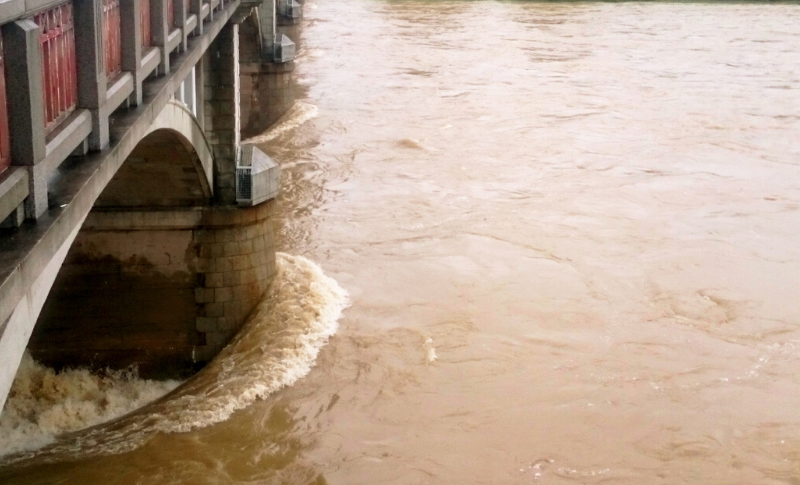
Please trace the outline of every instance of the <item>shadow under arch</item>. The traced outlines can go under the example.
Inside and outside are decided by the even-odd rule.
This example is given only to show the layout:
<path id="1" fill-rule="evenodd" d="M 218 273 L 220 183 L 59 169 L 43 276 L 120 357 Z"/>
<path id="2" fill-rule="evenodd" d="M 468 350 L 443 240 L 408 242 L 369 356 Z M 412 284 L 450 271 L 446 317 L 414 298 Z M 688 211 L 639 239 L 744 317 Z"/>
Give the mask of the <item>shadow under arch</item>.
<path id="1" fill-rule="evenodd" d="M 182 207 L 204 205 L 210 201 L 213 195 L 213 160 L 212 151 L 197 120 L 184 104 L 171 100 L 156 118 L 145 136 L 140 141 L 95 202 L 94 208 L 127 207 L 151 208 L 166 207 Z"/>
<path id="2" fill-rule="evenodd" d="M 199 247 L 195 238 L 201 230 L 195 220 L 212 204 L 214 164 L 211 148 L 195 117 L 182 102 L 170 101 L 154 120 L 150 127 L 98 197 L 69 249 L 32 332 L 28 348 L 34 359 L 52 368 L 87 367 L 97 370 L 136 367 L 143 377 L 162 378 L 183 377 L 196 371 L 207 359 L 197 357 L 197 351 L 205 345 L 205 334 L 197 330 L 198 307 L 195 290 L 204 278 L 198 271 Z"/>

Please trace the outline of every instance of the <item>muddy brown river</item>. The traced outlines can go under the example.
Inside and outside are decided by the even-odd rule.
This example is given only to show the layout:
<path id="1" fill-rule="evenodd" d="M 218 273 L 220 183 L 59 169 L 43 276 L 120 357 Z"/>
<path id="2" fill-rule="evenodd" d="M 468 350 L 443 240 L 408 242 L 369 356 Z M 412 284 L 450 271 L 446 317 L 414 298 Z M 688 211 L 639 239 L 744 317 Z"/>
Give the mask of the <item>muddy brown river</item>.
<path id="1" fill-rule="evenodd" d="M 328 0 L 306 0 L 304 25 L 293 34 L 301 47 L 295 75 L 299 103 L 280 125 L 254 140 L 284 166 L 278 231 L 281 273 L 275 300 L 242 334 L 218 362 L 164 399 L 116 422 L 55 438 L 33 425 L 12 438 L 27 454 L 0 465 L 1 484 L 632 484 L 800 484 L 800 6 L 796 3 L 626 3 Z M 121 391 L 123 405 L 150 392 L 160 395 L 179 384 L 127 382 L 150 390 Z M 58 407 L 50 416 L 56 422 L 71 410 Z M 11 443 L 11 424 L 0 428 Z"/>

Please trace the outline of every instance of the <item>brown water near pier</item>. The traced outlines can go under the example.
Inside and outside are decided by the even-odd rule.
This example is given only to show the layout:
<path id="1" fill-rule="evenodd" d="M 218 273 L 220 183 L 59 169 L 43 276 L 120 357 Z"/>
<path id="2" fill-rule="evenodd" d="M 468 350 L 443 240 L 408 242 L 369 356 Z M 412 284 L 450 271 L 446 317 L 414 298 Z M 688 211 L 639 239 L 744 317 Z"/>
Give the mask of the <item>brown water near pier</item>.
<path id="1" fill-rule="evenodd" d="M 146 418 L 61 439 L 61 447 L 0 467 L 0 483 L 311 483 L 662 484 L 800 483 L 800 47 L 800 8 L 797 4 L 454 2 L 306 1 L 297 72 L 300 104 L 283 124 L 260 139 L 263 147 L 284 165 L 280 249 L 315 261 L 349 293 L 350 304 L 329 344 L 321 348 L 314 368 L 290 387 L 264 393 L 222 420 L 210 420 L 192 430 L 152 427 L 196 408 L 156 404 L 139 412 Z M 201 409 L 209 378 L 233 399 L 274 378 L 279 360 L 244 387 L 235 367 L 188 382 L 187 401 Z M 242 353 L 278 356 L 254 337 Z M 299 287 L 312 288 L 323 277 L 308 268 Z M 133 436 L 130 422 L 149 432 Z"/>

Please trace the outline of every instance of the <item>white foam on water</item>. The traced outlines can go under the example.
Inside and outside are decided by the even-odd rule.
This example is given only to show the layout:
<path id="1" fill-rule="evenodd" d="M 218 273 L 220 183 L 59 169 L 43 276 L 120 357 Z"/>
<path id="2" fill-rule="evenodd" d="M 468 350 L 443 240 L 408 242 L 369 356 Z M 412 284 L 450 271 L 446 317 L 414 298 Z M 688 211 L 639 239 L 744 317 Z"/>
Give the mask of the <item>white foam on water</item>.
<path id="1" fill-rule="evenodd" d="M 262 134 L 242 141 L 245 144 L 256 144 L 265 143 L 274 139 L 296 128 L 318 116 L 319 108 L 315 105 L 298 101 L 293 106 L 281 119 L 278 123 Z"/>
<path id="2" fill-rule="evenodd" d="M 435 347 L 433 346 L 433 342 L 431 338 L 427 338 L 424 343 L 424 347 L 426 355 L 426 360 L 428 364 L 434 363 L 438 358 Z"/>
<path id="3" fill-rule="evenodd" d="M 23 460 L 35 456 L 47 460 L 63 459 L 65 455 L 80 456 L 123 452 L 136 448 L 156 433 L 186 432 L 226 420 L 235 412 L 297 381 L 311 370 L 321 349 L 338 329 L 338 320 L 349 302 L 347 293 L 317 265 L 304 257 L 276 253 L 277 274 L 265 297 L 232 342 L 200 372 L 162 399 L 117 420 L 58 439 L 38 451 L 7 456 L 6 462 Z M 30 424 L 16 440 L 27 445 L 14 450 L 29 450 L 53 440 L 54 429 L 49 440 L 26 439 L 37 435 L 36 426 L 51 420 L 43 420 L 37 410 L 41 408 L 36 399 L 31 402 L 18 401 L 16 395 L 8 400 Z M 125 393 L 112 386 L 89 393 L 94 402 L 123 401 L 113 408 L 130 410 L 145 401 L 125 400 Z M 62 396 L 81 404 L 88 400 L 80 394 L 80 385 L 62 392 Z M 14 423 L 10 421 L 8 427 L 0 427 L 0 442 L 6 442 L 14 431 Z M 152 386 L 150 382 L 126 377 L 122 382 L 129 386 Z M 93 421 L 77 418 L 73 427 L 60 428 L 65 431 L 91 425 Z M 54 421 L 73 419 L 66 416 L 54 417 L 68 410 L 55 407 L 51 413 Z"/>
<path id="4" fill-rule="evenodd" d="M 155 381 L 139 379 L 134 371 L 110 371 L 102 375 L 91 374 L 87 369 L 69 369 L 59 373 L 34 361 L 27 351 L 23 357 L 7 401 L 0 418 L 0 456 L 38 448 L 53 442 L 56 435 L 81 429 L 108 421 L 128 413 L 164 395 L 178 386 L 180 381 Z"/>
<path id="5" fill-rule="evenodd" d="M 338 320 L 348 304 L 348 295 L 333 279 L 325 275 L 320 267 L 304 257 L 277 253 L 278 273 L 267 296 L 251 317 L 246 326 L 230 344 L 195 378 L 164 404 L 165 410 L 157 426 L 159 430 L 167 432 L 181 432 L 223 421 L 236 411 L 244 408 L 259 398 L 263 398 L 307 375 L 313 366 L 320 349 L 338 329 Z"/>

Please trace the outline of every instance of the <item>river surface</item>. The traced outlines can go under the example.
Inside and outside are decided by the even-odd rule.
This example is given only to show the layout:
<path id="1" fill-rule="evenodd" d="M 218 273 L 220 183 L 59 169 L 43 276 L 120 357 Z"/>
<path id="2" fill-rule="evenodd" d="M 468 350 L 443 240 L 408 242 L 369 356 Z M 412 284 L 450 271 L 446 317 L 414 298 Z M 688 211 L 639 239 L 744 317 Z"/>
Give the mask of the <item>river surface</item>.
<path id="1" fill-rule="evenodd" d="M 294 33 L 300 46 L 296 75 L 298 104 L 282 124 L 255 141 L 283 165 L 283 191 L 279 203 L 280 289 L 220 359 L 165 398 L 120 421 L 61 437 L 48 446 L 0 465 L 0 484 L 154 484 L 799 484 L 800 472 L 800 4 L 568 3 L 453 1 L 306 0 L 304 25 Z M 138 383 L 162 394 L 179 383 Z"/>

